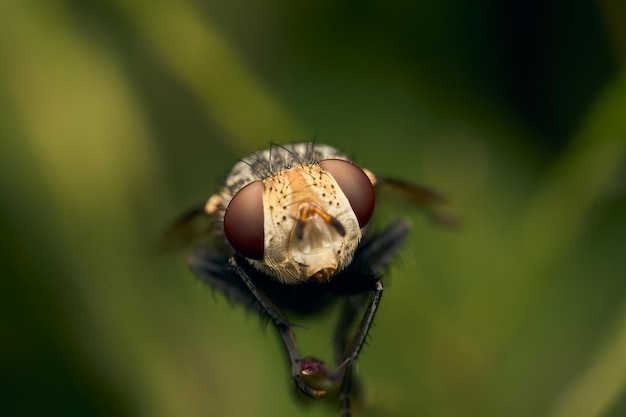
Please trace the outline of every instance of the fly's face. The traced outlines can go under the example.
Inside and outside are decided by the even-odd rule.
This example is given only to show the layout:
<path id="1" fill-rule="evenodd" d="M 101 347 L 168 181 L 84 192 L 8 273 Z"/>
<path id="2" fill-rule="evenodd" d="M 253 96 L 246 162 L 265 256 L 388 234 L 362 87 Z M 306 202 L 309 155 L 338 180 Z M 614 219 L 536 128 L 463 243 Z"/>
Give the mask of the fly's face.
<path id="1" fill-rule="evenodd" d="M 312 277 L 321 280 L 327 280 L 350 263 L 361 238 L 361 230 L 372 216 L 375 200 L 372 182 L 367 174 L 357 166 L 344 159 L 325 159 L 318 162 L 297 164 L 292 167 L 281 169 L 267 177 L 249 183 L 238 190 L 230 200 L 224 213 L 223 222 L 225 235 L 235 250 L 247 258 L 256 268 L 285 283 L 295 284 Z"/>

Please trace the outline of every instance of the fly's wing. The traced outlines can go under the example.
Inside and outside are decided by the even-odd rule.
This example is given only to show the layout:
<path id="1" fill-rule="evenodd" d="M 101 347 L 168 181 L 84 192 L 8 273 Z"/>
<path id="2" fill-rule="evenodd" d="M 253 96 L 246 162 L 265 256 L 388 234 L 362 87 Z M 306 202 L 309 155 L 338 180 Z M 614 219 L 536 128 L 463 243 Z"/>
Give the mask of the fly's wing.
<path id="1" fill-rule="evenodd" d="M 214 221 L 214 216 L 206 213 L 204 204 L 199 204 L 186 212 L 175 221 L 162 235 L 156 245 L 156 251 L 160 253 L 183 247 L 188 247 L 191 243 L 209 235 L 212 229 Z"/>
<path id="2" fill-rule="evenodd" d="M 228 251 L 224 239 L 218 239 L 224 233 L 219 231 L 222 227 L 215 227 L 222 222 L 218 221 L 220 215 L 225 209 L 224 201 L 220 194 L 213 194 L 206 203 L 196 205 L 185 213 L 176 221 L 172 224 L 162 236 L 157 245 L 157 252 L 160 252 L 181 247 L 187 247 L 192 243 L 209 243 L 214 246 L 221 245 L 221 249 Z"/>
<path id="3" fill-rule="evenodd" d="M 452 228 L 457 228 L 461 226 L 461 221 L 458 217 L 451 214 L 444 209 L 449 200 L 442 194 L 429 188 L 401 180 L 386 177 L 376 176 L 375 189 L 383 192 L 390 191 L 394 191 L 404 197 L 413 204 L 424 210 L 428 217 L 434 222 L 439 225 Z"/>

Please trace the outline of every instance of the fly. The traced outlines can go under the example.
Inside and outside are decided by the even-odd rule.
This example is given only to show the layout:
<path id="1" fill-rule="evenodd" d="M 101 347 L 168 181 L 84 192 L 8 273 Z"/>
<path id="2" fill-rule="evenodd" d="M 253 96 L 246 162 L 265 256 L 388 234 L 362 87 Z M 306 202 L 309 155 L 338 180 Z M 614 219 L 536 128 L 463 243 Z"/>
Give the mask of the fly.
<path id="1" fill-rule="evenodd" d="M 382 187 L 393 187 L 427 210 L 432 219 L 444 225 L 454 225 L 455 221 L 436 208 L 446 200 L 434 191 L 406 182 L 375 175 L 351 162 L 347 156 L 331 146 L 309 142 L 274 146 L 247 156 L 233 166 L 220 191 L 176 222 L 166 235 L 166 240 L 182 235 L 199 219 L 210 220 L 212 244 L 196 246 L 187 259 L 192 272 L 206 284 L 220 291 L 229 298 L 270 319 L 278 332 L 286 349 L 292 378 L 299 391 L 312 398 L 330 397 L 338 399 L 342 417 L 350 416 L 351 401 L 355 396 L 353 368 L 372 324 L 383 293 L 383 274 L 409 233 L 409 224 L 402 219 L 379 231 L 374 231 L 370 224 L 376 206 L 376 195 Z M 296 346 L 292 323 L 285 312 L 312 316 L 334 303 L 341 303 L 341 312 L 333 338 L 335 368 L 330 370 L 322 360 L 314 357 L 302 358 Z"/>

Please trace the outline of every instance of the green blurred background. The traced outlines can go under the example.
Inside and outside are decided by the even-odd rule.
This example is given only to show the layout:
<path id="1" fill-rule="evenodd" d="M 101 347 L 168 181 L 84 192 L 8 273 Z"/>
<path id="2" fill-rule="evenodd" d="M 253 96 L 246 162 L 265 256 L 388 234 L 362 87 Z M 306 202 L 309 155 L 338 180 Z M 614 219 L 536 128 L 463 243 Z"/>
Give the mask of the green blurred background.
<path id="1" fill-rule="evenodd" d="M 626 415 L 626 76 L 626 4 L 622 1 L 350 1 L 247 1 L 5 0 L 0 3 L 0 252 L 1 261 L 0 415 L 11 416 L 333 416 L 336 409 L 317 403 L 303 408 L 294 400 L 283 353 L 272 329 L 201 285 L 186 269 L 184 251 L 153 257 L 152 246 L 166 226 L 188 207 L 209 197 L 235 160 L 268 144 L 313 139 L 335 145 L 375 172 L 433 186 L 453 198 L 451 209 L 465 219 L 463 230 L 451 231 L 435 227 L 398 199 L 380 205 L 380 223 L 407 216 L 414 223 L 412 237 L 392 269 L 371 341 L 358 362 L 366 390 L 365 416 L 617 417 Z M 303 354 L 328 357 L 332 312 L 297 332 Z"/>

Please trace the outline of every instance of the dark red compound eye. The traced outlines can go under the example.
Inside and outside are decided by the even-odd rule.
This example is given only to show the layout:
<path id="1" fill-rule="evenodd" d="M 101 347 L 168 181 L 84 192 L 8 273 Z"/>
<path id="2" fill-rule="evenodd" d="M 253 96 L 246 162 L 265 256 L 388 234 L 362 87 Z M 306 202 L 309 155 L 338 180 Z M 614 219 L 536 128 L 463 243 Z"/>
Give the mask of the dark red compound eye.
<path id="1" fill-rule="evenodd" d="M 245 257 L 253 259 L 262 259 L 264 251 L 264 224 L 263 201 L 263 185 L 261 181 L 256 181 L 247 185 L 238 191 L 231 200 L 226 210 L 224 217 L 224 231 L 227 238 L 230 243 L 236 251 Z"/>
<path id="2" fill-rule="evenodd" d="M 320 161 L 320 166 L 329 172 L 338 184 L 348 200 L 358 220 L 360 227 L 364 227 L 368 223 L 372 216 L 375 205 L 375 196 L 373 187 L 370 180 L 363 170 L 356 165 L 348 161 L 337 159 L 328 159 Z"/>

